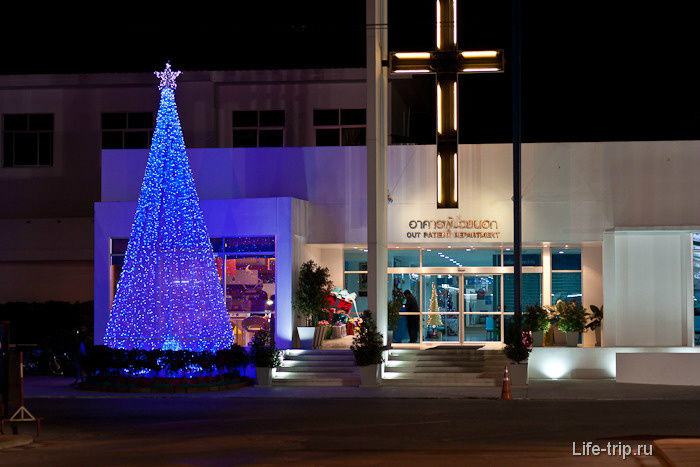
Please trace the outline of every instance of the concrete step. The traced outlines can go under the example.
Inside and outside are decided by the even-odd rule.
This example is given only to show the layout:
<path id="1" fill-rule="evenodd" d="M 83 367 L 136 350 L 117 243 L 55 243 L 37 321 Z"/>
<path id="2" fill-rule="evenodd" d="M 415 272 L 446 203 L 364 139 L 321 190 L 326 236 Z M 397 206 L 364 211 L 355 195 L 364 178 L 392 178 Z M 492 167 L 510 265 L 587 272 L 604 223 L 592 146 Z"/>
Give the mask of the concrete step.
<path id="1" fill-rule="evenodd" d="M 344 356 L 322 355 L 298 355 L 296 356 L 288 356 L 284 357 L 284 361 L 314 362 L 354 362 L 354 358 L 352 356 L 348 357 Z"/>
<path id="2" fill-rule="evenodd" d="M 489 379 L 478 379 L 459 381 L 438 381 L 427 379 L 382 379 L 382 386 L 393 387 L 493 387 L 498 386 L 502 383 Z"/>
<path id="3" fill-rule="evenodd" d="M 339 378 L 330 377 L 326 378 L 316 378 L 294 379 L 290 378 L 280 379 L 274 379 L 272 383 L 273 386 L 277 386 L 290 387 L 294 386 L 299 387 L 306 387 L 325 386 L 329 387 L 348 386 L 359 386 L 360 382 L 360 378 Z"/>
<path id="4" fill-rule="evenodd" d="M 479 363 L 486 361 L 482 358 L 476 357 L 454 356 L 450 355 L 451 356 L 415 355 L 389 355 L 388 361 L 424 362 L 428 362 L 432 361 L 441 362 L 474 362 Z"/>
<path id="5" fill-rule="evenodd" d="M 385 371 L 383 378 L 388 380 L 401 379 L 432 380 L 436 383 L 443 381 L 468 381 L 479 378 L 482 374 L 477 372 L 467 373 L 462 372 L 458 373 L 424 372 L 420 373 L 400 372 L 389 372 Z"/>
<path id="6" fill-rule="evenodd" d="M 348 349 L 317 349 L 313 350 L 293 349 L 289 349 L 284 352 L 285 356 L 311 355 L 353 355 L 352 351 Z"/>
<path id="7" fill-rule="evenodd" d="M 283 366 L 278 367 L 278 372 L 307 373 L 323 374 L 328 373 L 356 373 L 355 366 L 307 366 L 303 365 L 297 366 L 287 366 L 283 365 Z"/>
<path id="8" fill-rule="evenodd" d="M 409 368 L 399 367 L 386 367 L 385 372 L 388 371 L 394 373 L 419 374 L 438 374 L 436 373 L 445 374 L 482 374 L 484 369 L 477 368 L 442 367 L 428 366 L 426 367 Z"/>
<path id="9" fill-rule="evenodd" d="M 354 359 L 348 360 L 330 359 L 308 360 L 284 359 L 281 366 L 288 367 L 297 367 L 301 366 L 308 367 L 333 367 L 340 366 L 351 367 L 355 366 Z"/>

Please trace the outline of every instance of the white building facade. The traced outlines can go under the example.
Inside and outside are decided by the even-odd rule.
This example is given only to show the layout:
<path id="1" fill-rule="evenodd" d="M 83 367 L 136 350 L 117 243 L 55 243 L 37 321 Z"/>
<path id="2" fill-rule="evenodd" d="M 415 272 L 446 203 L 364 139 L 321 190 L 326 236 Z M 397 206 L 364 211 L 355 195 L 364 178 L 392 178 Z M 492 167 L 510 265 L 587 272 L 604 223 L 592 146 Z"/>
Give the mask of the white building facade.
<path id="1" fill-rule="evenodd" d="M 296 320 L 291 305 L 298 266 L 309 258 L 330 269 L 333 284 L 356 293 L 359 312 L 366 289 L 366 151 L 364 145 L 366 89 L 364 69 L 185 72 L 178 83 L 177 102 L 195 181 L 215 249 L 230 312 L 239 317 L 260 312 L 275 313 L 278 345 L 292 347 Z M 700 277 L 692 234 L 700 231 L 700 169 L 700 141 L 658 141 L 648 142 L 544 143 L 523 144 L 523 304 L 549 304 L 559 298 L 580 299 L 584 306 L 604 305 L 603 346 L 692 348 L 700 335 L 695 314 L 695 277 Z M 95 300 L 95 342 L 102 338 L 145 167 L 158 96 L 151 74 L 0 76 L 0 112 L 3 122 L 0 223 L 0 301 Z M 422 326 L 415 340 L 401 326 L 396 340 L 407 345 L 485 343 L 501 343 L 512 312 L 512 197 L 511 145 L 484 144 L 459 146 L 459 210 L 436 209 L 435 147 L 430 145 L 390 145 L 388 152 L 388 286 L 412 290 L 418 298 L 421 324 L 426 322 L 432 284 L 439 290 L 439 313 L 445 329 L 438 337 Z M 391 105 L 402 113 L 407 103 L 396 100 Z M 585 333 L 581 345 L 592 346 L 593 337 Z M 249 281 L 263 284 L 252 294 Z M 239 270 L 258 270 L 254 279 Z M 274 295 L 274 310 L 265 304 Z"/>

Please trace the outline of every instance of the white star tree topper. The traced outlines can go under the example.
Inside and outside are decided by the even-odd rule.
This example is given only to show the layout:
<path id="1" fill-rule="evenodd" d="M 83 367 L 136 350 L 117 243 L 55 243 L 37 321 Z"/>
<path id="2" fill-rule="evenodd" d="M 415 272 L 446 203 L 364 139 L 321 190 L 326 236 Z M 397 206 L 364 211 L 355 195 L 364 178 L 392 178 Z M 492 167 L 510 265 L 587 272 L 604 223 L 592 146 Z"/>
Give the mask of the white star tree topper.
<path id="1" fill-rule="evenodd" d="M 173 71 L 171 68 L 170 62 L 167 62 L 164 71 L 160 72 L 157 71 L 153 73 L 161 80 L 158 88 L 161 90 L 166 87 L 174 90 L 177 86 L 175 82 L 176 78 L 181 74 L 181 71 Z"/>

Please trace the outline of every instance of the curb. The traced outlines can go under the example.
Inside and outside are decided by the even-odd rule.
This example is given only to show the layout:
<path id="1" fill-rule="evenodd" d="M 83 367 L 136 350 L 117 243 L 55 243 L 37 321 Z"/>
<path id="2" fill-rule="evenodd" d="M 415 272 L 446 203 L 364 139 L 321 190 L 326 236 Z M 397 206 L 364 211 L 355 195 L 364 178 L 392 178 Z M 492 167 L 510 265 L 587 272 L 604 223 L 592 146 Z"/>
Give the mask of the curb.
<path id="1" fill-rule="evenodd" d="M 34 438 L 29 435 L 16 435 L 2 434 L 0 437 L 0 450 L 26 446 L 34 442 Z"/>

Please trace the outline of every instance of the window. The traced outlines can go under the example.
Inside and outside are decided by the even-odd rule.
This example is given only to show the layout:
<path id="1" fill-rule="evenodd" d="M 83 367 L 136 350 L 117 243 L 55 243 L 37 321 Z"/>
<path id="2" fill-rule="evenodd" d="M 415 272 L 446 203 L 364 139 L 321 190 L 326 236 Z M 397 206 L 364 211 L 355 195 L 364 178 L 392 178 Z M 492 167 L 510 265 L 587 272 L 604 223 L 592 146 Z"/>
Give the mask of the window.
<path id="1" fill-rule="evenodd" d="M 103 113 L 101 117 L 102 133 L 102 149 L 146 149 L 149 147 L 154 127 L 152 112 L 123 112 L 121 113 Z"/>
<path id="2" fill-rule="evenodd" d="M 427 249 L 423 250 L 423 266 L 430 267 L 475 267 L 479 266 L 486 267 L 496 267 L 501 265 L 501 250 L 496 249 L 451 248 L 453 249 Z"/>
<path id="3" fill-rule="evenodd" d="M 45 167 L 52 166 L 53 158 L 54 114 L 4 114 L 3 119 L 3 139 L 4 143 L 3 160 L 3 167 Z"/>
<path id="4" fill-rule="evenodd" d="M 316 140 L 316 146 L 353 146 L 366 144 L 366 112 L 364 108 L 357 109 L 314 109 L 313 122 L 315 130 Z"/>
<path id="5" fill-rule="evenodd" d="M 284 147 L 285 110 L 267 110 L 265 111 L 233 111 L 232 116 L 233 138 L 233 147 Z"/>
<path id="6" fill-rule="evenodd" d="M 270 322 L 276 310 L 276 282 L 275 237 L 244 237 L 210 238 L 214 259 L 226 305 L 237 344 L 247 346 L 253 334 L 246 326 L 245 319 L 255 315 Z M 111 298 L 113 300 L 123 266 L 129 239 L 123 238 L 111 238 L 110 260 L 111 268 L 110 274 Z"/>
<path id="7" fill-rule="evenodd" d="M 552 248 L 551 252 L 552 260 L 552 296 L 551 303 L 554 304 L 559 300 L 563 300 L 574 301 L 582 305 L 582 287 L 581 283 L 582 279 L 581 268 L 581 249 Z"/>

